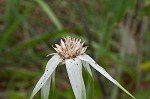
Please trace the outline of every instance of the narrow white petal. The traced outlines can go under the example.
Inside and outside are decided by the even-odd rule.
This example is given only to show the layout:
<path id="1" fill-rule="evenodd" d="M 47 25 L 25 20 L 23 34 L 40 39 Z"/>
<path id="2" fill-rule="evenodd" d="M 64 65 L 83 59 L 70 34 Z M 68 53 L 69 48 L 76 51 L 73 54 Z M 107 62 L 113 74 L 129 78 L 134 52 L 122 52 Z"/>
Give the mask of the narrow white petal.
<path id="1" fill-rule="evenodd" d="M 104 69 L 100 66 L 89 56 L 85 54 L 83 55 L 78 56 L 79 59 L 86 61 L 94 68 L 108 79 L 119 87 L 125 92 L 133 98 L 135 99 L 135 97 L 133 96 L 124 88 L 114 79 L 104 70 L 106 69 Z"/>
<path id="2" fill-rule="evenodd" d="M 80 99 L 86 99 L 86 93 L 84 81 L 82 76 L 82 98 Z"/>
<path id="3" fill-rule="evenodd" d="M 59 50 L 57 48 L 53 47 L 57 52 L 58 54 L 59 52 Z"/>
<path id="4" fill-rule="evenodd" d="M 81 60 L 77 59 L 79 58 L 76 58 L 72 59 L 67 59 L 65 60 L 67 72 L 68 72 L 69 79 L 74 93 L 76 98 L 77 99 L 86 99 L 86 94 L 85 96 L 86 91 L 85 93 L 85 87 L 82 75 L 82 65 Z"/>
<path id="5" fill-rule="evenodd" d="M 46 57 L 57 54 L 58 53 L 51 53 L 50 55 L 49 53 Z"/>
<path id="6" fill-rule="evenodd" d="M 60 57 L 57 53 L 53 56 L 52 57 L 48 62 L 46 66 L 45 71 L 45 73 L 47 69 L 51 67 L 51 64 L 53 64 L 55 60 L 56 62 L 58 58 L 59 60 Z"/>
<path id="7" fill-rule="evenodd" d="M 84 67 L 88 72 L 91 76 L 93 78 L 90 66 L 89 66 L 88 62 L 87 62 L 83 60 L 81 61 Z"/>
<path id="8" fill-rule="evenodd" d="M 50 88 L 51 80 L 51 76 L 50 76 L 43 86 L 41 88 L 41 95 L 42 99 L 48 99 Z M 54 61 L 55 61 L 56 58 L 60 56 L 56 53 L 51 53 L 55 55 L 47 62 L 50 64 Z M 47 63 L 45 70 L 46 73 L 46 70 L 52 65 L 48 65 Z M 50 53 L 49 55 L 51 55 Z"/>
<path id="9" fill-rule="evenodd" d="M 51 82 L 51 77 L 48 78 L 48 79 L 42 87 L 41 90 L 41 95 L 42 99 L 48 99 L 49 95 L 50 88 Z"/>
<path id="10" fill-rule="evenodd" d="M 61 45 L 64 50 L 66 46 L 65 45 L 65 44 L 61 38 Z"/>
<path id="11" fill-rule="evenodd" d="M 84 47 L 83 47 L 80 52 L 80 53 L 84 53 L 86 51 L 87 47 L 88 46 Z"/>
<path id="12" fill-rule="evenodd" d="M 47 67 L 45 72 L 40 79 L 36 85 L 32 93 L 31 98 L 32 99 L 33 97 L 40 89 L 51 75 L 57 66 L 62 60 L 60 57 L 56 57 L 52 62 L 51 59 L 49 60 L 46 67 Z M 52 57 L 53 58 L 55 55 Z"/>
<path id="13" fill-rule="evenodd" d="M 61 48 L 61 46 L 57 44 L 54 45 L 58 48 Z"/>

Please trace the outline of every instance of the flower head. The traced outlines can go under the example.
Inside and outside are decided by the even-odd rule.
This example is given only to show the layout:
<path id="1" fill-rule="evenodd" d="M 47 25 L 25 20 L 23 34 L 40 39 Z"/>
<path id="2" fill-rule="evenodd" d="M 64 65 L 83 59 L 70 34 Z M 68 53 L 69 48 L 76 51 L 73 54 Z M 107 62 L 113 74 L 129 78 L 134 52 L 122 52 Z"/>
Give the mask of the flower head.
<path id="1" fill-rule="evenodd" d="M 53 47 L 57 52 L 60 56 L 61 58 L 66 59 L 70 59 L 75 58 L 80 55 L 84 53 L 86 51 L 87 47 L 88 46 L 83 47 L 84 42 L 82 43 L 81 44 L 81 40 L 69 37 L 68 37 L 61 39 L 60 41 L 60 45 L 56 44 L 54 45 L 57 47 Z M 64 41 L 62 40 L 64 39 Z"/>
<path id="2" fill-rule="evenodd" d="M 31 98 L 32 99 L 35 94 L 41 89 L 42 97 L 42 99 L 48 99 L 50 87 L 51 79 L 53 73 L 60 62 L 65 61 L 65 63 L 67 71 L 72 88 L 76 99 L 86 99 L 86 94 L 85 87 L 82 74 L 82 65 L 89 73 L 92 77 L 92 71 L 91 73 L 90 65 L 104 76 L 119 87 L 129 95 L 133 98 L 136 99 L 125 89 L 114 79 L 100 66 L 89 56 L 86 54 L 85 53 L 87 46 L 83 47 L 84 42 L 82 43 L 81 44 L 81 40 L 69 37 L 67 37 L 60 40 L 60 45 L 56 44 L 54 45 L 57 47 L 52 47 L 58 52 L 50 55 L 53 55 L 51 59 L 48 62 L 46 66 L 45 71 L 43 75 L 38 82 L 34 89 L 32 93 Z"/>

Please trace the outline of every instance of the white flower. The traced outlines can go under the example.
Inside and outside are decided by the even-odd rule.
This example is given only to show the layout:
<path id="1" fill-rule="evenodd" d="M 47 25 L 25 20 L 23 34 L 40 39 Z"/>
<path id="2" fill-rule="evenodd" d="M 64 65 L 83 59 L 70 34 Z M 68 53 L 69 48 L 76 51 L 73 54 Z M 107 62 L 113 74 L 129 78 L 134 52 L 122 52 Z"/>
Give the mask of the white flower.
<path id="1" fill-rule="evenodd" d="M 60 62 L 64 61 L 65 63 L 69 78 L 74 94 L 76 99 L 86 99 L 85 85 L 84 84 L 82 73 L 82 64 L 84 67 L 90 74 L 92 77 L 92 71 L 91 73 L 90 65 L 104 76 L 119 87 L 129 95 L 133 98 L 136 99 L 125 89 L 114 79 L 100 66 L 89 56 L 86 54 L 85 53 L 87 46 L 83 47 L 84 42 L 82 43 L 81 44 L 81 40 L 69 37 L 68 37 L 61 39 L 60 44 L 61 45 L 55 44 L 55 45 L 54 49 L 58 52 L 49 55 L 53 55 L 51 59 L 48 62 L 46 66 L 45 72 L 38 82 L 34 89 L 32 93 L 31 98 L 32 99 L 35 94 L 41 89 L 41 94 L 43 99 L 48 99 L 50 87 L 52 73 L 53 73 Z"/>

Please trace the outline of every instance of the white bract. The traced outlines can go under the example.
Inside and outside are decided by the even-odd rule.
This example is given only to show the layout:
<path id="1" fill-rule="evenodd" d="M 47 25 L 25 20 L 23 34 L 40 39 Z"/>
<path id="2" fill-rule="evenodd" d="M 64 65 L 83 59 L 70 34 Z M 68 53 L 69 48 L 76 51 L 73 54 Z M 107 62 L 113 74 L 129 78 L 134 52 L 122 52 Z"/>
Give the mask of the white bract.
<path id="1" fill-rule="evenodd" d="M 66 67 L 71 85 L 76 99 L 86 99 L 86 94 L 84 82 L 82 74 L 82 64 L 84 67 L 89 73 L 92 77 L 92 71 L 91 73 L 90 65 L 104 76 L 108 79 L 115 84 L 125 92 L 133 98 L 136 99 L 114 79 L 100 66 L 89 56 L 86 54 L 85 53 L 87 46 L 83 47 L 84 42 L 82 43 L 81 44 L 81 40 L 69 37 L 67 37 L 60 40 L 60 45 L 56 44 L 55 45 L 54 49 L 58 52 L 57 53 L 53 53 L 48 55 L 53 55 L 51 59 L 48 62 L 46 66 L 45 72 L 38 82 L 34 89 L 32 93 L 31 98 L 32 99 L 37 92 L 41 89 L 41 91 L 42 99 L 48 99 L 49 95 L 50 88 L 51 82 L 52 73 L 56 71 L 55 70 L 59 63 L 63 61 L 65 62 Z"/>

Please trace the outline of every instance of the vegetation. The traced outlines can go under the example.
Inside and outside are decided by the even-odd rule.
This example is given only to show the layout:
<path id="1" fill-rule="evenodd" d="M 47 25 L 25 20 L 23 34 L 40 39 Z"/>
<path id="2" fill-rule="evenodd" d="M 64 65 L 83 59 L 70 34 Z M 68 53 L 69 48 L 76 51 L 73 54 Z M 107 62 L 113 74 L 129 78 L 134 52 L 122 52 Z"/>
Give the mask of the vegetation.
<path id="1" fill-rule="evenodd" d="M 94 1 L 89 0 L 0 0 L 0 98 L 5 99 L 28 99 L 36 83 L 43 73 L 46 64 L 49 59 L 46 55 L 55 52 L 52 45 L 58 42 L 62 36 L 71 36 L 82 39 L 88 47 L 87 53 L 92 57 L 116 79 L 130 92 L 138 99 L 146 99 L 150 98 L 150 52 L 150 6 L 150 0 L 92 0 Z M 86 71 L 83 72 L 88 95 L 88 99 L 106 99 L 104 98 L 113 99 L 129 99 L 130 97 L 102 76 L 93 70 L 94 80 L 88 80 L 89 76 Z M 74 99 L 74 97 L 68 78 L 65 66 L 61 68 L 57 67 L 56 80 L 56 84 L 52 89 L 50 95 L 50 99 Z M 34 98 L 36 99 L 40 99 L 40 93 Z"/>

